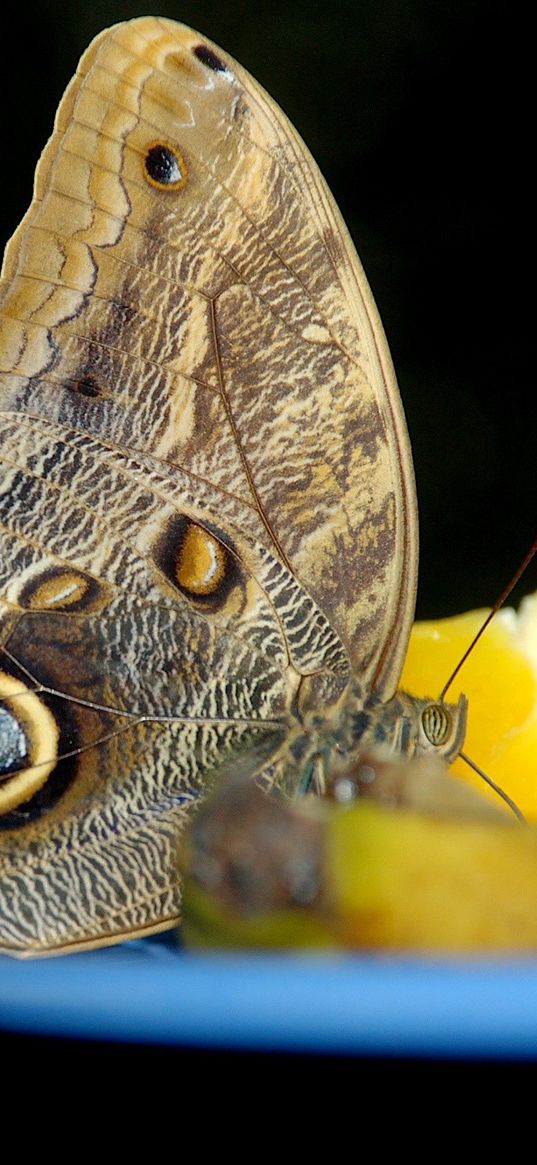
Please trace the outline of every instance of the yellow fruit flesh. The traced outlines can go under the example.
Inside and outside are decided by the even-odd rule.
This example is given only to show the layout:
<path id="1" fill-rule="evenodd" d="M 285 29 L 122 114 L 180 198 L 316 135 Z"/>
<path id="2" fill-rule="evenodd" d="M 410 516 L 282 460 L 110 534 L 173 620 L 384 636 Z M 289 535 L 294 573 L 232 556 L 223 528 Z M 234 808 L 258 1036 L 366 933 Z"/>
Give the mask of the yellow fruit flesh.
<path id="1" fill-rule="evenodd" d="M 333 814 L 327 822 L 327 873 L 342 947 L 398 951 L 417 950 L 423 953 L 497 951 L 523 952 L 537 949 L 537 831 L 521 825 L 479 823 L 443 818 L 401 810 L 395 812 L 367 803 Z"/>
<path id="2" fill-rule="evenodd" d="M 260 915 L 243 918 L 224 909 L 219 902 L 187 877 L 184 884 L 182 938 L 187 946 L 205 948 L 301 949 L 305 948 L 332 949 L 340 945 L 331 921 L 315 910 L 301 909 L 268 912 Z"/>

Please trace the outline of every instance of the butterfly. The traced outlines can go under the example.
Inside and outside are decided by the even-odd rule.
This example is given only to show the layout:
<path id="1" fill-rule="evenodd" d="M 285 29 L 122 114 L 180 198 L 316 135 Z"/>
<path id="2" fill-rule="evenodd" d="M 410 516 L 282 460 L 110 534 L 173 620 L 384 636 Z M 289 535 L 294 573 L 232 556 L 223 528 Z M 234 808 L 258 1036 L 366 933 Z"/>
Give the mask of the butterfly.
<path id="1" fill-rule="evenodd" d="M 392 364 L 374 301 L 341 216 L 312 158 L 283 113 L 246 71 L 200 34 L 168 20 L 147 17 L 116 26 L 99 35 L 85 53 L 59 107 L 53 133 L 38 165 L 33 204 L 6 249 L 0 293 L 1 526 L 0 531 L 0 949 L 13 954 L 36 954 L 101 945 L 171 927 L 181 914 L 177 854 L 185 824 L 207 790 L 237 775 L 291 795 L 323 787 L 333 756 L 348 762 L 379 740 L 406 756 L 431 750 L 449 759 L 461 748 L 467 708 L 419 700 L 397 691 L 414 609 L 418 555 L 415 489 L 408 436 Z"/>

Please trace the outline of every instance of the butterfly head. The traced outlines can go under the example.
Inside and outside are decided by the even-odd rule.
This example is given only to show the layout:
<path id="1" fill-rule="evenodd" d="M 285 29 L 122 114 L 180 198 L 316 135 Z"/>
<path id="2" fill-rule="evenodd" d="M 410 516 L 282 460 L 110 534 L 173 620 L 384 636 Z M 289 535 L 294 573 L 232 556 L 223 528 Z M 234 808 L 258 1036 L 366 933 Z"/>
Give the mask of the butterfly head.
<path id="1" fill-rule="evenodd" d="M 462 694 L 456 704 L 428 698 L 420 698 L 399 690 L 389 701 L 381 701 L 374 694 L 363 708 L 360 704 L 360 696 L 351 691 L 350 700 L 344 708 L 336 738 L 336 750 L 340 757 L 351 758 L 362 755 L 370 750 L 380 749 L 394 757 L 409 760 L 415 757 L 433 757 L 448 766 L 460 753 L 466 736 L 468 700 Z"/>
<path id="2" fill-rule="evenodd" d="M 448 765 L 460 754 L 466 736 L 468 700 L 462 694 L 456 704 L 428 698 L 421 698 L 399 691 L 392 699 L 373 711 L 371 730 L 367 735 L 363 744 L 388 747 L 393 755 L 408 759 L 415 757 L 432 757 Z"/>

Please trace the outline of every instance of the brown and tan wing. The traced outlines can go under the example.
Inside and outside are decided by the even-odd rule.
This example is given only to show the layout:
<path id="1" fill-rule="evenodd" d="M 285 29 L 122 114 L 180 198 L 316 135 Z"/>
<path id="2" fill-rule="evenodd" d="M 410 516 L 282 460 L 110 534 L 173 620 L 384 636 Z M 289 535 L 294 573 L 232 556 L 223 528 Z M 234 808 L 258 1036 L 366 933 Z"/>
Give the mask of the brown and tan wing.
<path id="1" fill-rule="evenodd" d="M 209 482 L 225 496 L 223 515 L 276 553 L 324 610 L 349 653 L 354 671 L 389 696 L 396 687 L 413 612 L 417 553 L 414 490 L 410 452 L 394 374 L 374 303 L 345 227 L 317 167 L 285 116 L 247 73 L 198 34 L 170 21 L 148 18 L 115 27 L 99 36 L 86 53 L 59 109 L 55 131 L 39 165 L 34 202 L 8 248 L 4 270 L 2 341 L 5 404 L 88 432 L 187 473 L 192 484 Z"/>
<path id="2" fill-rule="evenodd" d="M 145 18 L 106 31 L 91 44 L 59 108 L 54 134 L 38 166 L 33 204 L 6 251 L 0 296 L 0 745 L 0 947 L 11 950 L 44 950 L 112 940 L 169 924 L 180 908 L 175 873 L 177 839 L 191 804 L 225 768 L 258 771 L 272 763 L 296 726 L 294 702 L 303 675 L 333 675 L 335 691 L 354 673 L 365 691 L 389 697 L 396 685 L 414 605 L 416 526 L 411 463 L 398 393 L 374 303 L 336 208 L 313 162 L 285 118 L 249 76 L 197 33 L 167 21 Z"/>

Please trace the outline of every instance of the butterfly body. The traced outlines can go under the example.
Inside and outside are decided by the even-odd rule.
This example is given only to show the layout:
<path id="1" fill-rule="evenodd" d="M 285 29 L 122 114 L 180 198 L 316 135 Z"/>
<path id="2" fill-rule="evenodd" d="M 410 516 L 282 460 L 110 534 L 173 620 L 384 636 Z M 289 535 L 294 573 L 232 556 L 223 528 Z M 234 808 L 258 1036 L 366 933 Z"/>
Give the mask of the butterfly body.
<path id="1" fill-rule="evenodd" d="M 32 206 L 6 250 L 0 293 L 0 398 L 2 478 L 0 485 L 0 947 L 13 953 L 39 953 L 107 942 L 169 926 L 178 916 L 177 843 L 192 806 L 217 781 L 237 772 L 292 791 L 308 786 L 337 752 L 352 756 L 372 738 L 409 753 L 420 747 L 421 704 L 395 694 L 413 614 L 417 560 L 417 526 L 412 465 L 401 404 L 377 311 L 344 225 L 316 166 L 280 110 L 245 72 L 197 34 L 169 21 L 146 17 L 106 31 L 88 48 L 60 106 L 52 137 L 39 164 Z"/>

